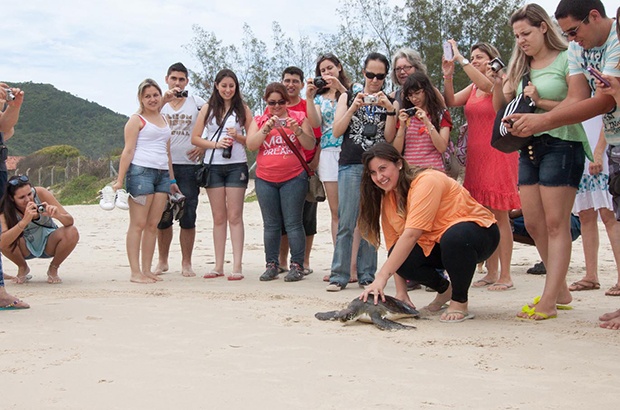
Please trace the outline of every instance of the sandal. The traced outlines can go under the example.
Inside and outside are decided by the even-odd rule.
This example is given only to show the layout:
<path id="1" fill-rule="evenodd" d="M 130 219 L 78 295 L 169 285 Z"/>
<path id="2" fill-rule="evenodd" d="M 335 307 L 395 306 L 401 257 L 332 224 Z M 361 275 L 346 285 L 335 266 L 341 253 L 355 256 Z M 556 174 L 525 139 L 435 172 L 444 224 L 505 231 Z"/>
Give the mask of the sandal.
<path id="1" fill-rule="evenodd" d="M 600 284 L 601 283 L 588 280 L 582 279 L 581 280 L 574 282 L 569 286 L 569 290 L 572 291 L 577 291 L 596 290 L 600 289 Z"/>
<path id="2" fill-rule="evenodd" d="M 204 275 L 203 278 L 208 279 L 210 279 L 224 276 L 224 273 L 221 273 L 214 270 L 212 270 L 212 271 Z"/>
<path id="3" fill-rule="evenodd" d="M 228 281 L 236 281 L 244 279 L 244 275 L 241 273 L 230 273 L 232 274 L 227 277 Z"/>
<path id="4" fill-rule="evenodd" d="M 606 296 L 620 296 L 620 285 L 618 284 L 616 284 L 608 289 L 605 293 Z"/>

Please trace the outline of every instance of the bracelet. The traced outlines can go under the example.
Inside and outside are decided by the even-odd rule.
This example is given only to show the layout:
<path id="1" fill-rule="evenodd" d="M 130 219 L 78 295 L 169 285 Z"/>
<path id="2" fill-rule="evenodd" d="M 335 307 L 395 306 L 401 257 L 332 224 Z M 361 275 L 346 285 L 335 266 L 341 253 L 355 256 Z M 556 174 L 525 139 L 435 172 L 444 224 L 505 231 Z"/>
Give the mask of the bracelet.
<path id="1" fill-rule="evenodd" d="M 453 78 L 453 76 L 445 76 L 444 74 L 443 79 L 446 80 L 452 80 Z"/>
<path id="2" fill-rule="evenodd" d="M 175 179 L 171 179 L 170 182 L 170 184 L 176 184 L 177 182 L 177 180 Z"/>

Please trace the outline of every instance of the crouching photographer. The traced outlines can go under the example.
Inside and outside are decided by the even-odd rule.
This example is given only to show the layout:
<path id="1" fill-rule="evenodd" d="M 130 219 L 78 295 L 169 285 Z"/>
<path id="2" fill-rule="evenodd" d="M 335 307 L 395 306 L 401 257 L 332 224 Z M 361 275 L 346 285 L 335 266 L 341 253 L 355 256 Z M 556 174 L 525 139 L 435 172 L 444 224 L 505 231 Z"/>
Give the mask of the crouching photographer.
<path id="1" fill-rule="evenodd" d="M 73 218 L 56 199 L 50 191 L 42 187 L 34 187 L 26 175 L 15 175 L 9 179 L 4 194 L 0 202 L 0 221 L 2 228 L 2 235 L 0 241 L 0 250 L 2 254 L 18 266 L 18 272 L 15 282 L 19 284 L 24 283 L 30 270 L 27 263 L 27 259 L 38 258 L 52 258 L 47 271 L 47 283 L 55 284 L 63 282 L 58 275 L 59 267 L 74 249 L 77 244 L 79 237 Z M 53 219 L 60 222 L 62 226 L 58 227 Z"/>

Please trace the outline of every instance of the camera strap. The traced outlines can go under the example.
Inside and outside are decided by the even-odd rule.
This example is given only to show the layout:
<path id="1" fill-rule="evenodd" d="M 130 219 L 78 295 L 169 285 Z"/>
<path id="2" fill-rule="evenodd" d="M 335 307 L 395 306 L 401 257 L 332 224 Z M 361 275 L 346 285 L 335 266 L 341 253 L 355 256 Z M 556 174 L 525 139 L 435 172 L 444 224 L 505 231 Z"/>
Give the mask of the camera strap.
<path id="1" fill-rule="evenodd" d="M 229 116 L 232 114 L 233 107 L 232 104 L 230 108 L 224 117 L 221 124 L 215 132 L 210 140 L 215 142 L 216 144 L 219 140 L 224 126 Z M 213 148 L 211 154 L 208 164 L 210 166 L 212 163 L 214 155 L 215 149 L 216 148 Z"/>
<path id="2" fill-rule="evenodd" d="M 307 173 L 308 177 L 314 176 L 314 172 L 310 169 L 305 159 L 301 154 L 295 145 L 284 131 L 282 127 L 276 126 L 275 128 L 279 133 L 292 152 L 296 155 L 302 166 Z"/>

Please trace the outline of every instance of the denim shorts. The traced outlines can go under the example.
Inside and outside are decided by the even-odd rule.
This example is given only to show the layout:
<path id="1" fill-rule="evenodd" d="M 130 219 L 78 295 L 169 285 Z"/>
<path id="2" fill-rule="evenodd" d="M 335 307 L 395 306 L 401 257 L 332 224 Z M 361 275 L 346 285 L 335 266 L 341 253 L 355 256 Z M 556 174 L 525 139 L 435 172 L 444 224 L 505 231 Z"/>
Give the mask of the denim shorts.
<path id="1" fill-rule="evenodd" d="M 208 188 L 233 187 L 234 188 L 247 188 L 249 178 L 248 165 L 245 163 L 221 164 L 216 164 L 210 165 L 209 180 L 209 184 Z"/>
<path id="2" fill-rule="evenodd" d="M 585 159 L 585 151 L 581 142 L 567 141 L 556 138 L 544 133 L 542 136 L 533 138 L 530 144 L 523 148 L 520 153 L 519 164 L 519 185 L 533 185 L 538 184 L 542 186 L 553 187 L 568 186 L 578 188 L 583 174 Z"/>
<path id="3" fill-rule="evenodd" d="M 125 182 L 127 190 L 131 196 L 135 197 L 143 195 L 148 195 L 160 192 L 163 193 L 170 193 L 170 185 L 169 170 L 161 170 L 139 166 L 131 163 L 126 175 Z"/>
<path id="4" fill-rule="evenodd" d="M 199 165 L 173 164 L 173 169 L 177 185 L 185 197 L 183 210 L 183 214 L 179 220 L 179 224 L 182 229 L 191 229 L 195 228 L 196 216 L 196 210 L 198 205 L 199 187 L 196 182 L 196 171 Z M 173 213 L 164 211 L 162 218 L 158 225 L 158 229 L 166 229 L 173 225 Z"/>

